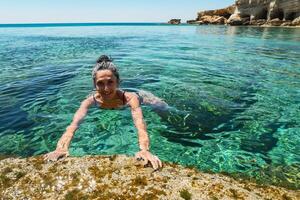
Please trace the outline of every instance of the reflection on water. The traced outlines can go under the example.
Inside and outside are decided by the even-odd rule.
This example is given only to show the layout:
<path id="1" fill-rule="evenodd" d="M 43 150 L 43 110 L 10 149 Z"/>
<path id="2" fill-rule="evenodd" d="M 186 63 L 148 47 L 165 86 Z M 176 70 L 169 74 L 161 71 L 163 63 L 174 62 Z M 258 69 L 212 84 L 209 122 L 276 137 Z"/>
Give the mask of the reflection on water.
<path id="1" fill-rule="evenodd" d="M 285 40 L 300 41 L 300 36 L 299 38 L 300 30 L 297 28 L 292 28 L 294 27 L 289 28 L 285 28 L 267 27 L 243 27 L 229 26 L 224 33 L 231 36 L 236 36 L 236 35 L 254 38 L 265 39 Z"/>
<path id="2" fill-rule="evenodd" d="M 92 91 L 91 70 L 96 58 L 103 53 L 111 55 L 120 69 L 123 89 L 135 90 L 142 89 L 148 91 L 165 100 L 169 106 L 168 110 L 153 109 L 148 106 L 142 106 L 151 141 L 151 149 L 163 160 L 175 162 L 185 165 L 193 165 L 203 170 L 228 173 L 234 176 L 255 179 L 260 182 L 270 183 L 299 189 L 300 95 L 300 62 L 300 38 L 299 29 L 285 28 L 238 27 L 216 26 L 151 26 L 42 27 L 30 28 L 10 28 L 0 29 L 0 84 L 0 154 L 27 156 L 42 154 L 54 149 L 57 141 L 71 120 L 81 101 Z M 123 153 L 133 155 L 138 149 L 136 132 L 128 109 L 110 111 L 91 108 L 88 115 L 73 139 L 70 149 L 71 155 L 104 154 Z"/>

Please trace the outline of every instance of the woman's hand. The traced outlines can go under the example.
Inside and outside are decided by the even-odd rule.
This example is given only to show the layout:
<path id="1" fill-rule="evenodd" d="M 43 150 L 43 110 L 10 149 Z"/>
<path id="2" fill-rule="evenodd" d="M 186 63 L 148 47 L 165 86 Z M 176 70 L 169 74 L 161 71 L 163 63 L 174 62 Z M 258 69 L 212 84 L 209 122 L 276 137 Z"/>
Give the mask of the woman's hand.
<path id="1" fill-rule="evenodd" d="M 60 150 L 57 150 L 53 151 L 44 155 L 44 160 L 49 161 L 56 161 L 65 157 L 68 157 L 69 156 L 69 152 L 67 151 Z"/>
<path id="2" fill-rule="evenodd" d="M 150 153 L 150 152 L 146 150 L 142 150 L 138 152 L 137 152 L 135 156 L 137 160 L 144 160 L 144 161 L 146 165 L 149 161 L 151 164 L 155 171 L 156 170 L 162 167 L 162 163 L 158 157 Z"/>

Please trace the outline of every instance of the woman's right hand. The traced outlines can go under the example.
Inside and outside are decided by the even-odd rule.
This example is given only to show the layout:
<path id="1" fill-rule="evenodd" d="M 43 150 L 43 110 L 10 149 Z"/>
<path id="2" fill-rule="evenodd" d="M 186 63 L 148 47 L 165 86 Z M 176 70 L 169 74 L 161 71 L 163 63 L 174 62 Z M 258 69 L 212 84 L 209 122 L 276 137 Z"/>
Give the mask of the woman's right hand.
<path id="1" fill-rule="evenodd" d="M 67 151 L 60 150 L 57 150 L 50 152 L 44 155 L 44 160 L 49 161 L 56 161 L 65 157 L 68 157 L 69 156 L 69 152 Z"/>

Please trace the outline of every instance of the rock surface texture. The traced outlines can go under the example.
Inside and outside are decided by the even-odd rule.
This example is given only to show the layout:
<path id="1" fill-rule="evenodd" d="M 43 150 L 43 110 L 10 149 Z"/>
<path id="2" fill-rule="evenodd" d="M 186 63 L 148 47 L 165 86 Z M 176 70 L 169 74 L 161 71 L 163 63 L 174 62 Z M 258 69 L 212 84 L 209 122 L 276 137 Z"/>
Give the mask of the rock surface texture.
<path id="1" fill-rule="evenodd" d="M 170 24 L 177 25 L 181 23 L 181 19 L 172 19 L 170 20 L 169 20 L 168 24 Z"/>
<path id="2" fill-rule="evenodd" d="M 235 6 L 229 6 L 229 7 L 222 9 L 213 10 L 203 11 L 198 13 L 198 17 L 194 20 L 191 20 L 187 21 L 187 23 L 192 24 L 201 24 L 199 25 L 206 24 L 226 24 L 227 19 L 233 14 L 235 10 Z"/>
<path id="3" fill-rule="evenodd" d="M 181 166 L 173 164 L 165 164 L 161 170 L 155 171 L 130 157 L 122 156 L 88 156 L 79 158 L 67 158 L 61 161 L 48 163 L 44 161 L 41 157 L 34 157 L 25 159 L 11 158 L 7 158 L 0 161 L 0 199 L 71 199 L 124 199 L 137 200 L 152 199 L 165 199 L 180 200 L 199 199 L 203 200 L 214 199 L 274 199 L 300 199 L 300 192 L 272 186 L 262 186 L 254 183 L 238 180 L 219 174 L 214 174 L 202 173 L 194 169 L 185 168 Z"/>
<path id="4" fill-rule="evenodd" d="M 228 19 L 227 23 L 231 25 L 252 25 L 273 26 L 299 26 L 299 22 L 298 24 L 300 13 L 300 0 L 236 0 L 236 9 L 234 14 Z M 261 20 L 265 20 L 264 24 Z"/>
<path id="5" fill-rule="evenodd" d="M 223 9 L 211 10 L 199 12 L 197 18 L 194 20 L 188 20 L 187 23 L 190 24 L 197 24 L 201 25 L 206 24 L 226 24 L 236 26 L 243 25 L 266 26 L 300 26 L 300 0 L 236 0 L 235 5 L 233 5 Z"/>

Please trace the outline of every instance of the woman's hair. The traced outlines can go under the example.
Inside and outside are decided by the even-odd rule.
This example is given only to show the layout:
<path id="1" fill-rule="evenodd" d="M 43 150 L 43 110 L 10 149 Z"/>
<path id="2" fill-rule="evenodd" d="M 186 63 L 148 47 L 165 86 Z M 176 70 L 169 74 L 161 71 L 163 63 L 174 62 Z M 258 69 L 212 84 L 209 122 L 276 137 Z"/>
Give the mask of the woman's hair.
<path id="1" fill-rule="evenodd" d="M 112 61 L 113 61 L 112 58 L 111 58 L 106 55 L 101 55 L 97 60 L 93 70 L 92 73 L 93 82 L 95 87 L 95 80 L 97 71 L 104 70 L 110 70 L 114 75 L 117 79 L 118 84 L 120 83 L 120 79 L 118 70 L 116 66 L 114 65 Z"/>

